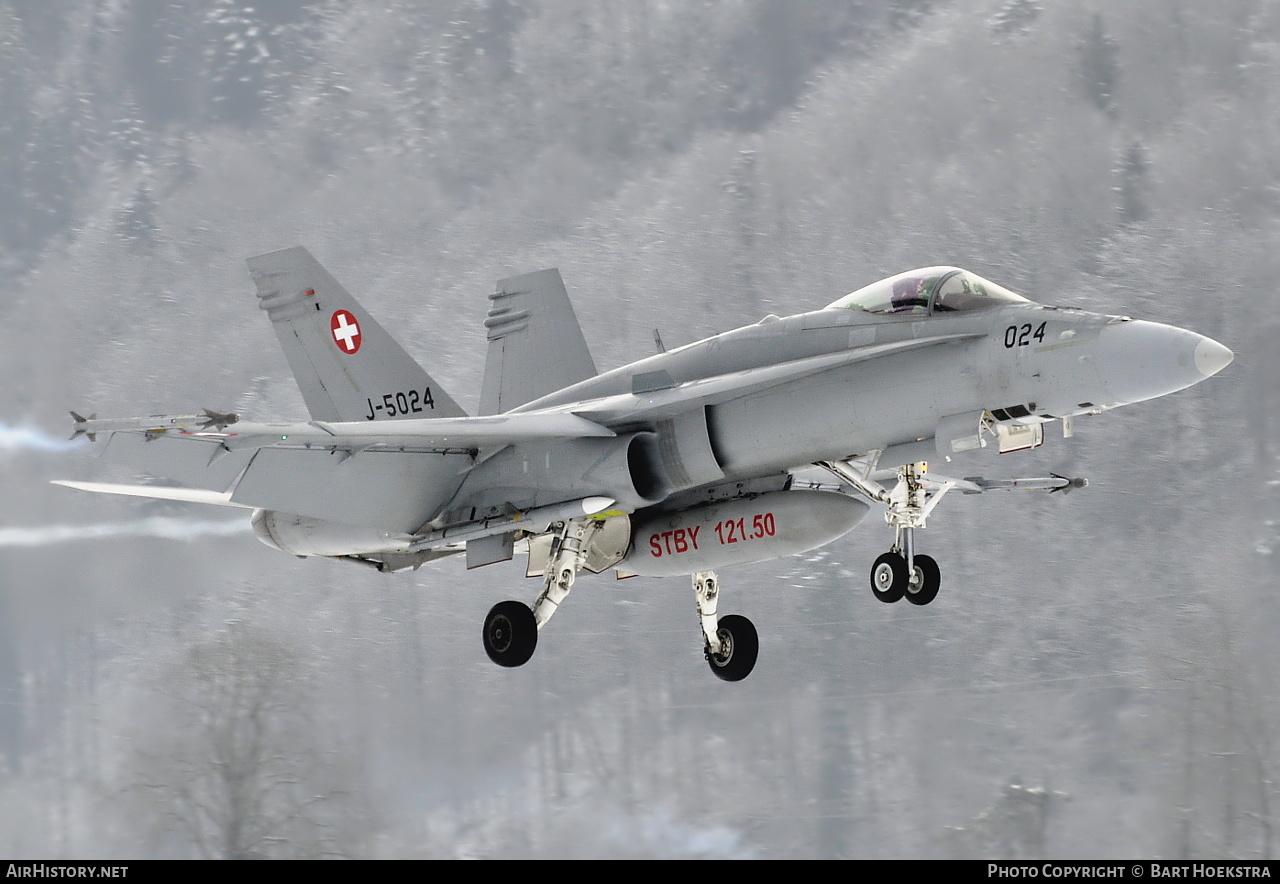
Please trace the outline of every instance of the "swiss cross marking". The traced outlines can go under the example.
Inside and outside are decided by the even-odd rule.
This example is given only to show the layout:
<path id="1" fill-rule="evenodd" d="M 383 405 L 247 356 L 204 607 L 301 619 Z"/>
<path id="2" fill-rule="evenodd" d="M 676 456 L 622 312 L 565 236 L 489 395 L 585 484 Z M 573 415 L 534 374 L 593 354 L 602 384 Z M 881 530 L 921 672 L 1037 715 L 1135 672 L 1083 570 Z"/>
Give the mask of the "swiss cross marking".
<path id="1" fill-rule="evenodd" d="M 360 349 L 362 337 L 359 326 L 355 318 L 350 312 L 340 309 L 333 313 L 331 320 L 331 332 L 338 347 L 346 354 L 354 354 Z"/>

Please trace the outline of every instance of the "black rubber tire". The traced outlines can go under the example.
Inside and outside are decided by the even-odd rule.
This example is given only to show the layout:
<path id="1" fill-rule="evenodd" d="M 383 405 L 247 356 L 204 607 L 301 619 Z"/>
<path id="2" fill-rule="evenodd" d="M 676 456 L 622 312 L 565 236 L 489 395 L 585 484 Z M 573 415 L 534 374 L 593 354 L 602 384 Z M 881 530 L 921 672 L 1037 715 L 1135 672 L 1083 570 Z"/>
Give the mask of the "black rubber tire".
<path id="1" fill-rule="evenodd" d="M 532 657 L 537 645 L 538 628 L 532 610 L 520 601 L 503 601 L 494 606 L 487 615 L 484 624 L 483 636 L 485 651 L 491 660 L 501 666 L 511 668 L 523 665 Z"/>
<path id="2" fill-rule="evenodd" d="M 873 593 L 878 600 L 885 603 L 893 603 L 899 601 L 905 594 L 909 578 L 905 558 L 898 553 L 888 552 L 877 558 L 870 572 L 870 584 Z M 885 572 L 891 576 L 890 581 L 876 581 L 879 573 L 882 577 Z"/>
<path id="3" fill-rule="evenodd" d="M 914 555 L 912 564 L 921 572 L 921 588 L 914 593 L 908 590 L 905 594 L 907 601 L 913 604 L 921 606 L 931 603 L 937 596 L 940 586 L 940 570 L 935 560 L 927 555 Z"/>
<path id="4" fill-rule="evenodd" d="M 759 647 L 757 630 L 749 619 L 740 615 L 728 615 L 719 619 L 717 632 L 722 642 L 726 643 L 728 651 L 723 657 L 707 653 L 707 659 L 712 672 L 721 679 L 727 681 L 739 681 L 746 678 L 752 671 L 757 660 Z"/>

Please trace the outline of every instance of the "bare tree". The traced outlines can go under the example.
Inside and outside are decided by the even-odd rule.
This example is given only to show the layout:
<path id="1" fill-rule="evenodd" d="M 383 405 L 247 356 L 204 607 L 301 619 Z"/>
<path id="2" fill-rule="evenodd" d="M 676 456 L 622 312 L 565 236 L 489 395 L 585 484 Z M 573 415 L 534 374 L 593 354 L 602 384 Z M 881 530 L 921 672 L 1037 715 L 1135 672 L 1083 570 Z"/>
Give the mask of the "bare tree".
<path id="1" fill-rule="evenodd" d="M 215 638 L 194 647 L 163 688 L 169 712 L 140 756 L 138 787 L 157 814 L 157 826 L 199 857 L 227 859 L 348 856 L 357 817 L 353 791 L 341 787 L 339 769 L 316 736 L 312 693 L 307 669 L 294 651 L 265 631 L 236 622 Z"/>

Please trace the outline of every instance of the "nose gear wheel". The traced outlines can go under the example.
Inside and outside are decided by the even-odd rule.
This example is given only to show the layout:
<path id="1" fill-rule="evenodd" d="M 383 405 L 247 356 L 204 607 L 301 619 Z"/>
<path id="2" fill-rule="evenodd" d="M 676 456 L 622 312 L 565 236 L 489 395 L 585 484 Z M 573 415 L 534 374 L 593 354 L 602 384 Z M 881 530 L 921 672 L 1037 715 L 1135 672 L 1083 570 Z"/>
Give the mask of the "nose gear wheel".
<path id="1" fill-rule="evenodd" d="M 914 558 L 912 573 L 912 579 L 908 581 L 904 596 L 908 602 L 920 606 L 927 605 L 936 598 L 940 585 L 940 570 L 936 562 L 932 557 L 922 554 L 916 554 Z"/>
<path id="2" fill-rule="evenodd" d="M 870 580 L 873 593 L 878 600 L 885 603 L 893 603 L 899 601 L 905 595 L 909 578 L 905 559 L 896 552 L 888 552 L 879 556 L 872 567 Z"/>

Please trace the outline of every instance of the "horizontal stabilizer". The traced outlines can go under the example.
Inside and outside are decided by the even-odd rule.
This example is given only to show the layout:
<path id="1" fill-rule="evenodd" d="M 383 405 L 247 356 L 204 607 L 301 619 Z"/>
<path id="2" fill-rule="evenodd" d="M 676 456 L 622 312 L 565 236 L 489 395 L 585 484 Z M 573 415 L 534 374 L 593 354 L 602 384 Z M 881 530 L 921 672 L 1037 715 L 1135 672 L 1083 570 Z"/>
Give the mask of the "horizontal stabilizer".
<path id="1" fill-rule="evenodd" d="M 112 494 L 154 499 L 246 508 L 245 505 L 231 501 L 230 493 L 191 488 L 102 483 L 67 480 L 52 480 L 51 484 L 89 492 Z"/>

